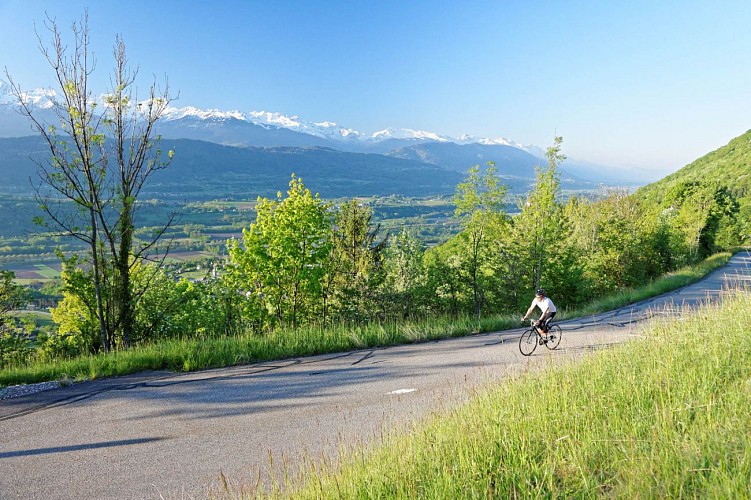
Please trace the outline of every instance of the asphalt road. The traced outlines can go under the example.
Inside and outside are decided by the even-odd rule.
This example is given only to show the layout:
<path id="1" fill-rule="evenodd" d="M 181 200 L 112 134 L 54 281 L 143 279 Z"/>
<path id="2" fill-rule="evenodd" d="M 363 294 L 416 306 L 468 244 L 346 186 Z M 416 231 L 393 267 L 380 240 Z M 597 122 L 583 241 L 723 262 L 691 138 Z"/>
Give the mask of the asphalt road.
<path id="1" fill-rule="evenodd" d="M 21 498 L 204 498 L 212 491 L 221 491 L 220 472 L 233 484 L 268 484 L 272 469 L 278 475 L 283 469 L 296 470 L 304 460 L 335 459 L 340 448 L 373 442 L 388 431 L 407 428 L 433 412 L 456 405 L 486 384 L 519 373 L 637 337 L 646 320 L 656 315 L 680 315 L 708 300 L 716 300 L 728 286 L 751 283 L 751 254 L 737 254 L 729 264 L 693 286 L 607 313 L 560 323 L 565 332 L 559 349 L 551 352 L 541 346 L 528 358 L 518 353 L 519 330 L 383 349 L 374 349 L 185 374 L 158 372 L 88 382 L 0 402 L 0 499 Z"/>

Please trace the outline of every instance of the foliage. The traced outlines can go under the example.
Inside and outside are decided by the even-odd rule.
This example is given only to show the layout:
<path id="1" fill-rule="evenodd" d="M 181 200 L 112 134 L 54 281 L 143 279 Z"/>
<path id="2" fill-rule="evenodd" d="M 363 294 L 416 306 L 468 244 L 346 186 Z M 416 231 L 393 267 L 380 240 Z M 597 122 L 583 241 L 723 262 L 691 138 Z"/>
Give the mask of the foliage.
<path id="1" fill-rule="evenodd" d="M 736 226 L 736 217 L 739 212 L 739 204 L 736 198 L 729 189 L 714 182 L 699 180 L 688 182 L 681 182 L 672 186 L 663 199 L 662 204 L 663 210 L 672 211 L 674 225 L 683 238 L 683 243 L 687 250 L 687 257 L 695 260 L 709 255 L 718 249 L 718 235 L 724 231 L 733 230 Z M 729 234 L 725 234 L 724 244 L 730 246 L 741 244 L 741 238 L 734 238 Z"/>
<path id="2" fill-rule="evenodd" d="M 132 261 L 130 286 L 134 307 L 128 340 L 141 345 L 168 339 L 199 339 L 250 333 L 272 336 L 279 330 L 349 326 L 353 328 L 393 321 L 418 321 L 433 317 L 472 318 L 478 326 L 488 314 L 512 317 L 526 309 L 535 287 L 543 286 L 564 314 L 607 296 L 626 296 L 628 291 L 656 283 L 660 276 L 738 242 L 744 211 L 731 190 L 710 181 L 676 183 L 658 203 L 617 190 L 602 190 L 598 196 L 561 199 L 557 168 L 563 158 L 561 137 L 556 137 L 548 152 L 548 167 L 538 168 L 535 186 L 519 204 L 519 214 L 506 215 L 505 191 L 493 164 L 471 168 L 465 182 L 458 184 L 454 200 L 461 231 L 443 243 L 429 247 L 406 226 L 392 234 L 381 234 L 381 226 L 373 222 L 373 208 L 362 200 L 347 200 L 337 205 L 326 203 L 293 174 L 285 197 L 280 192 L 274 200 L 260 198 L 252 205 L 257 219 L 243 231 L 243 239 L 227 243 L 228 263 L 212 264 L 215 278 L 196 282 L 175 279 L 157 266 Z M 39 357 L 69 357 L 79 352 L 95 352 L 104 346 L 97 330 L 97 292 L 92 261 L 71 257 L 65 263 L 62 275 L 64 298 L 53 314 L 59 325 L 58 333 L 40 336 Z M 122 293 L 117 259 L 103 258 L 100 262 L 99 296 L 108 309 L 119 302 L 112 298 Z M 105 331 L 115 331 L 121 316 L 113 312 L 106 315 Z M 186 236 L 197 233 L 197 224 L 186 224 L 178 229 Z M 123 336 L 114 346 L 128 344 Z"/>
<path id="3" fill-rule="evenodd" d="M 17 364 L 25 362 L 31 354 L 31 350 L 29 346 L 29 329 L 19 325 L 18 323 L 9 313 L 24 306 L 28 299 L 28 294 L 25 289 L 14 282 L 15 274 L 9 271 L 0 270 L 0 369 L 10 364 Z"/>
<path id="4" fill-rule="evenodd" d="M 162 339 L 179 338 L 189 338 L 193 339 L 214 338 L 238 333 L 241 328 L 241 321 L 236 312 L 237 307 L 236 303 L 237 295 L 234 290 L 228 290 L 220 280 L 210 279 L 194 282 L 183 278 L 176 282 L 164 273 L 158 272 L 150 276 L 145 273 L 136 273 L 136 279 L 141 280 L 147 277 L 151 282 L 136 312 L 137 335 L 135 339 L 139 344 L 144 344 Z"/>
<path id="5" fill-rule="evenodd" d="M 726 232 L 730 233 L 730 242 L 726 233 L 721 238 L 725 244 L 747 244 L 751 242 L 751 174 L 751 129 L 718 149 L 696 160 L 683 168 L 659 181 L 642 188 L 635 193 L 636 197 L 645 200 L 648 204 L 657 206 L 661 205 L 666 193 L 684 192 L 687 186 L 696 185 L 697 181 L 701 186 L 710 187 L 717 193 L 724 188 L 727 194 L 736 200 L 739 206 L 734 228 L 726 226 L 718 230 L 718 234 Z M 701 200 L 698 193 L 692 204 L 701 208 Z M 727 218 L 723 224 L 730 224 Z M 703 242 L 704 247 L 709 242 Z M 700 247 L 699 254 L 703 251 Z"/>
<path id="6" fill-rule="evenodd" d="M 87 244 L 95 300 L 93 309 L 98 323 L 99 347 L 106 351 L 113 347 L 130 345 L 135 307 L 143 291 L 134 289 L 131 282 L 131 271 L 136 263 L 147 257 L 153 257 L 154 246 L 164 230 L 157 231 L 152 240 L 138 243 L 134 238 L 136 202 L 145 183 L 152 173 L 165 167 L 158 139 L 154 139 L 154 125 L 165 111 L 170 101 L 167 84 L 161 92 L 153 83 L 146 100 L 136 102 L 134 85 L 136 75 L 129 70 L 123 40 L 117 37 L 114 50 L 115 69 L 110 80 L 112 87 L 104 96 L 104 106 L 101 110 L 88 85 L 95 68 L 89 49 L 90 39 L 87 13 L 80 22 L 72 24 L 72 53 L 68 48 L 55 21 L 49 18 L 47 26 L 51 40 L 46 45 L 39 35 L 40 48 L 51 67 L 60 86 L 53 108 L 58 123 L 46 123 L 42 113 L 37 112 L 20 87 L 8 76 L 21 113 L 27 117 L 44 140 L 49 151 L 49 158 L 37 162 L 40 181 L 35 196 L 44 214 L 35 219 L 40 225 L 58 230 Z"/>
<path id="7" fill-rule="evenodd" d="M 580 198 L 572 198 L 564 208 L 564 217 L 570 226 L 570 232 L 565 243 L 571 246 L 581 258 L 581 284 L 578 303 L 582 303 L 601 296 L 635 287 L 652 279 L 668 270 L 660 263 L 659 249 L 656 245 L 666 235 L 654 236 L 657 229 L 639 202 L 621 190 L 601 192 L 600 198 L 593 202 Z"/>
<path id="8" fill-rule="evenodd" d="M 494 163 L 489 162 L 483 175 L 478 165 L 470 169 L 467 180 L 457 186 L 455 198 L 456 216 L 460 219 L 463 231 L 458 238 L 463 247 L 460 252 L 464 255 L 463 266 L 472 290 L 475 316 L 479 322 L 486 299 L 487 278 L 490 274 L 487 270 L 490 253 L 490 238 L 492 233 L 508 222 L 504 209 L 507 189 L 499 180 Z"/>
<path id="9" fill-rule="evenodd" d="M 0 330 L 0 368 L 4 368 L 7 366 L 16 366 L 25 364 L 34 356 L 34 351 L 30 345 L 31 341 L 29 331 L 19 327 L 12 323 L 6 323 Z"/>
<path id="10" fill-rule="evenodd" d="M 77 254 L 67 258 L 63 258 L 63 268 L 61 276 L 63 299 L 59 302 L 58 306 L 51 309 L 52 318 L 58 326 L 57 335 L 42 340 L 48 340 L 51 344 L 49 351 L 55 351 L 53 344 L 60 344 L 57 336 L 69 339 L 75 338 L 76 340 L 67 340 L 63 343 L 66 347 L 72 344 L 80 346 L 83 350 L 77 354 L 101 349 L 101 340 L 97 312 L 97 300 L 91 269 L 87 270 L 80 264 L 81 259 Z"/>
<path id="11" fill-rule="evenodd" d="M 555 260 L 550 249 L 560 244 L 563 227 L 560 206 L 556 201 L 559 194 L 559 175 L 557 168 L 565 158 L 561 151 L 562 137 L 555 137 L 553 146 L 549 147 L 546 154 L 548 161 L 548 168 L 538 168 L 535 187 L 520 205 L 521 213 L 514 220 L 514 234 L 517 244 L 521 244 L 523 274 L 525 283 L 521 286 L 529 291 L 553 281 L 545 278 L 544 274 Z"/>
<path id="12" fill-rule="evenodd" d="M 257 218 L 243 234 L 243 247 L 236 240 L 230 243 L 229 253 L 231 262 L 228 277 L 229 286 L 245 291 L 247 301 L 244 308 L 247 315 L 265 328 L 285 324 L 296 326 L 321 312 L 322 283 L 326 272 L 326 264 L 331 247 L 331 218 L 327 206 L 318 195 L 313 196 L 300 179 L 293 176 L 285 199 L 279 192 L 277 200 L 259 199 L 256 207 Z"/>
<path id="13" fill-rule="evenodd" d="M 0 270 L 0 326 L 9 320 L 8 313 L 25 305 L 27 298 L 27 293 L 25 289 L 14 282 L 15 274 L 9 271 Z"/>
<path id="14" fill-rule="evenodd" d="M 23 363 L 0 369 L 0 386 L 64 379 L 88 379 L 128 374 L 146 370 L 167 369 L 179 371 L 189 371 L 254 362 L 380 346 L 385 346 L 465 335 L 480 332 L 491 332 L 518 327 L 518 313 L 510 316 L 495 315 L 483 318 L 480 322 L 466 316 L 440 316 L 436 314 L 426 319 L 401 322 L 370 323 L 355 326 L 341 324 L 322 328 L 314 326 L 295 329 L 278 329 L 263 336 L 255 335 L 249 330 L 242 330 L 233 335 L 204 336 L 196 338 L 186 335 L 142 344 L 126 351 L 90 354 L 66 360 L 47 362 L 32 357 L 27 365 Z M 569 317 L 605 311 L 635 301 L 655 296 L 699 280 L 711 271 L 727 263 L 730 254 L 722 254 L 698 266 L 690 267 L 635 290 L 609 297 L 587 309 L 568 311 Z"/>
<path id="15" fill-rule="evenodd" d="M 410 317 L 420 305 L 420 300 L 426 280 L 423 264 L 424 249 L 422 242 L 413 235 L 408 229 L 404 228 L 401 232 L 391 239 L 385 252 L 384 265 L 385 278 L 382 287 L 382 296 L 389 310 L 393 311 L 395 317 L 405 319 Z"/>
<path id="16" fill-rule="evenodd" d="M 217 279 L 196 283 L 183 279 L 176 281 L 165 273 L 156 264 L 136 264 L 132 269 L 133 289 L 144 290 L 143 296 L 136 305 L 130 334 L 133 342 L 141 344 L 163 339 L 183 336 L 193 338 L 214 337 L 237 331 L 239 322 L 232 299 L 235 292 L 229 293 Z M 63 290 L 63 300 L 51 311 L 53 320 L 59 325 L 56 333 L 39 336 L 39 356 L 43 359 L 66 358 L 99 351 L 95 299 L 90 270 L 86 271 L 78 265 L 78 256 L 73 256 L 65 262 L 62 274 Z"/>
<path id="17" fill-rule="evenodd" d="M 548 167 L 538 168 L 536 186 L 519 204 L 520 213 L 510 218 L 505 212 L 505 191 L 491 162 L 484 170 L 477 166 L 471 168 L 465 182 L 458 184 L 454 200 L 462 231 L 444 243 L 423 251 L 423 245 L 405 230 L 377 245 L 369 208 L 354 200 L 331 209 L 333 220 L 328 257 L 322 253 L 317 265 L 322 269 L 321 287 L 308 296 L 313 314 L 295 319 L 295 324 L 401 318 L 438 314 L 482 316 L 484 309 L 508 315 L 524 308 L 534 289 L 542 285 L 563 307 L 574 308 L 606 295 L 631 289 L 734 243 L 738 208 L 731 193 L 715 186 L 685 187 L 658 207 L 620 190 L 602 191 L 597 198 L 570 198 L 565 205 L 561 201 L 557 167 L 564 158 L 560 136 L 547 151 Z M 289 308 L 267 298 L 294 297 L 293 288 L 278 286 L 282 279 L 295 281 L 293 267 L 268 257 L 282 254 L 274 240 L 285 224 L 273 222 L 279 201 L 258 203 L 259 220 L 245 235 L 245 250 L 235 242 L 232 251 L 235 280 L 230 287 L 247 291 L 244 318 L 268 329 L 280 325 Z M 696 193 L 706 193 L 711 202 L 704 211 L 700 231 L 688 237 L 687 225 L 678 222 L 698 213 Z M 306 231 L 296 227 L 286 233 L 301 235 Z M 324 220 L 322 228 L 332 219 Z"/>
<path id="18" fill-rule="evenodd" d="M 384 279 L 384 250 L 388 242 L 388 236 L 380 237 L 380 224 L 374 226 L 372 209 L 354 199 L 341 205 L 335 212 L 331 236 L 332 246 L 325 277 L 326 288 L 324 299 L 328 301 L 323 318 L 324 325 L 329 318 L 358 323 L 373 317 L 373 312 L 383 308 L 377 305 L 379 296 L 377 292 Z"/>
<path id="19" fill-rule="evenodd" d="M 71 328 L 72 325 L 61 324 L 57 332 L 44 332 L 39 334 L 37 338 L 37 347 L 33 354 L 36 361 L 41 362 L 55 362 L 59 360 L 76 358 L 84 355 L 89 352 L 89 345 L 87 342 L 87 336 L 78 332 L 67 330 L 64 328 Z"/>

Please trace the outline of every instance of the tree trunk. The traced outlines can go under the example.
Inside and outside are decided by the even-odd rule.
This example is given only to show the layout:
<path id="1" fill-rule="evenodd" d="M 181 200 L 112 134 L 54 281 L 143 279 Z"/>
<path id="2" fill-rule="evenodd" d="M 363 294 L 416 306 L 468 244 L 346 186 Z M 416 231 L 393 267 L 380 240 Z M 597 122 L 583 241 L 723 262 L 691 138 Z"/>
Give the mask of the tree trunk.
<path id="1" fill-rule="evenodd" d="M 94 283 L 97 312 L 97 316 L 99 327 L 100 338 L 102 342 L 102 346 L 105 352 L 109 352 L 110 348 L 110 344 L 107 332 L 101 286 L 101 276 L 100 265 L 97 246 L 98 242 L 98 235 L 96 227 L 96 213 L 92 210 L 90 213 L 92 228 L 92 238 L 91 242 L 92 256 L 92 262 L 94 274 Z"/>
<path id="2" fill-rule="evenodd" d="M 132 244 L 133 227 L 132 220 L 132 204 L 130 200 L 126 200 L 123 205 L 120 231 L 121 235 L 118 263 L 120 307 L 120 312 L 119 325 L 125 347 L 130 347 L 131 343 L 131 336 L 134 324 L 134 307 L 131 282 L 130 255 Z"/>

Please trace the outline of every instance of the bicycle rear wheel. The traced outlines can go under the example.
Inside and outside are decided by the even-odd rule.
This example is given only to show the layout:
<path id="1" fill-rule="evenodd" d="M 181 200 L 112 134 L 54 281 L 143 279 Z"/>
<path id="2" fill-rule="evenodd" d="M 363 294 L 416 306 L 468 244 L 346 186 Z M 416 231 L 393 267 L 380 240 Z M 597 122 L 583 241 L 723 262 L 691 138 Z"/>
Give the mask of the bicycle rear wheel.
<path id="1" fill-rule="evenodd" d="M 538 336 L 534 328 L 531 328 L 523 333 L 520 338 L 519 343 L 519 348 L 521 353 L 525 356 L 529 356 L 533 353 L 536 348 L 538 344 Z"/>
<path id="2" fill-rule="evenodd" d="M 559 345 L 561 340 L 562 332 L 560 326 L 556 325 L 551 325 L 548 330 L 547 341 L 545 344 L 547 348 L 552 350 L 556 349 Z"/>

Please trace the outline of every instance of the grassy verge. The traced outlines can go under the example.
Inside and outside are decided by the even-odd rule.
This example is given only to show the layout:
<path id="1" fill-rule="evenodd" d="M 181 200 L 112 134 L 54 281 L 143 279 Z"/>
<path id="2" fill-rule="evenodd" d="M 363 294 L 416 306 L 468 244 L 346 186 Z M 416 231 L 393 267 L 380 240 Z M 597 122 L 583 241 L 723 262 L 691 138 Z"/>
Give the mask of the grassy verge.
<path id="1" fill-rule="evenodd" d="M 265 336 L 246 335 L 213 339 L 177 339 L 160 342 L 124 351 L 45 363 L 33 363 L 27 366 L 6 368 L 0 372 L 0 386 L 56 380 L 81 380 L 124 375 L 150 370 L 191 371 L 263 361 L 337 352 L 374 347 L 379 347 L 509 329 L 520 326 L 517 316 L 492 316 L 481 320 L 479 324 L 471 318 L 457 319 L 436 318 L 418 322 L 354 327 L 310 328 L 293 331 L 281 331 Z M 732 254 L 722 253 L 698 264 L 666 276 L 647 286 L 599 302 L 582 311 L 568 311 L 559 317 L 568 318 L 607 310 L 663 293 L 696 281 L 728 261 Z"/>
<path id="2" fill-rule="evenodd" d="M 432 418 L 409 434 L 390 436 L 384 445 L 374 450 L 351 452 L 340 469 L 313 470 L 304 484 L 273 495 L 296 498 L 524 498 L 654 497 L 747 498 L 751 475 L 751 353 L 747 339 L 751 326 L 751 295 L 739 292 L 722 305 L 711 307 L 681 321 L 680 326 L 673 323 L 654 324 L 642 340 L 630 342 L 563 367 L 546 369 L 542 374 L 527 374 L 497 386 L 448 414 Z"/>
<path id="3" fill-rule="evenodd" d="M 25 366 L 6 368 L 0 372 L 0 386 L 56 380 L 75 381 L 125 375 L 150 370 L 190 371 L 296 357 L 347 351 L 372 347 L 381 347 L 511 328 L 519 325 L 516 316 L 483 319 L 479 325 L 474 319 L 435 319 L 409 323 L 378 324 L 352 327 L 342 326 L 327 328 L 303 328 L 293 331 L 281 330 L 269 335 L 246 335 L 208 339 L 181 339 L 167 340 L 123 351 L 78 357 L 74 359 L 30 364 Z"/>

